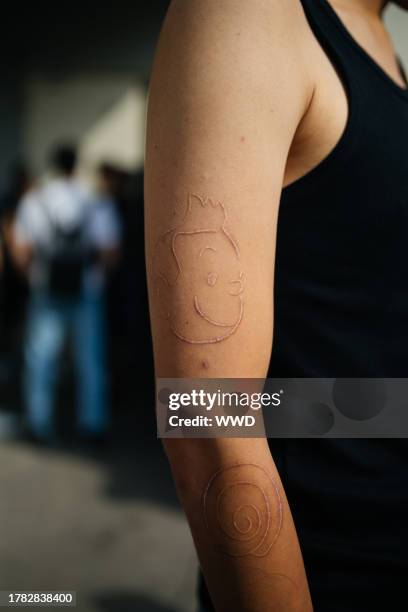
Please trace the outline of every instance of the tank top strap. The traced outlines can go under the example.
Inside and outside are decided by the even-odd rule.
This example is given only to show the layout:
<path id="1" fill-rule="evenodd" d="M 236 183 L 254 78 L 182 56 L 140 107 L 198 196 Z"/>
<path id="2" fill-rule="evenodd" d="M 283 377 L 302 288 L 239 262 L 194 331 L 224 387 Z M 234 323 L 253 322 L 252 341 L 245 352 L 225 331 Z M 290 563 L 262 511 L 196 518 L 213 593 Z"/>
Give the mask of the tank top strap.
<path id="1" fill-rule="evenodd" d="M 405 104 L 408 100 L 408 88 L 403 88 L 390 77 L 353 36 L 342 21 L 328 0 L 301 0 L 309 24 L 316 38 L 338 72 L 348 92 L 349 96 L 358 95 L 363 104 L 371 100 L 373 96 L 383 96 L 388 98 L 388 94 L 396 95 Z M 401 74 L 405 74 L 400 62 Z"/>
<path id="2" fill-rule="evenodd" d="M 339 75 L 348 93 L 349 101 L 351 96 L 357 95 L 361 88 L 361 81 L 365 67 L 360 61 L 359 55 L 355 47 L 357 44 L 327 0 L 301 0 L 309 25 L 314 35 Z"/>

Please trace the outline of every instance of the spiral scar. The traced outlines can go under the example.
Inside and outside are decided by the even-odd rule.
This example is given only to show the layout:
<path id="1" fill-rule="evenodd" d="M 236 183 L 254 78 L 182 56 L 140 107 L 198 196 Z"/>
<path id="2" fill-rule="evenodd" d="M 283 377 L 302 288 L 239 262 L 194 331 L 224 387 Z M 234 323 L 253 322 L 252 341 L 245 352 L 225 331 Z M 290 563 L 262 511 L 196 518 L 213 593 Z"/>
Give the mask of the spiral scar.
<path id="1" fill-rule="evenodd" d="M 237 464 L 221 468 L 212 476 L 205 489 L 203 497 L 203 511 L 206 528 L 213 539 L 218 550 L 229 556 L 236 557 L 244 557 L 248 556 L 263 557 L 268 554 L 280 535 L 283 519 L 283 507 L 278 488 L 272 477 L 262 468 L 255 464 Z"/>
<path id="2" fill-rule="evenodd" d="M 226 208 L 221 202 L 195 194 L 188 194 L 186 209 L 180 221 L 161 234 L 157 242 L 155 258 L 156 265 L 157 293 L 163 305 L 167 307 L 166 318 L 169 322 L 171 332 L 179 339 L 187 343 L 201 345 L 218 343 L 231 337 L 240 326 L 244 313 L 244 276 L 240 266 L 240 253 L 238 245 L 228 229 L 228 220 Z M 172 301 L 161 294 L 173 290 L 177 291 L 177 295 L 181 297 L 187 310 L 187 318 L 181 323 L 178 311 L 171 312 Z M 210 296 L 204 292 L 205 288 L 216 291 L 217 299 L 212 301 L 212 308 L 220 309 L 223 314 L 219 318 L 209 313 L 210 308 L 206 304 Z M 179 247 L 180 241 L 185 244 L 187 239 L 190 251 L 183 261 L 183 251 Z M 204 278 L 200 275 L 192 276 L 191 271 L 197 268 L 204 269 Z M 230 317 L 224 317 L 224 311 L 235 313 Z"/>

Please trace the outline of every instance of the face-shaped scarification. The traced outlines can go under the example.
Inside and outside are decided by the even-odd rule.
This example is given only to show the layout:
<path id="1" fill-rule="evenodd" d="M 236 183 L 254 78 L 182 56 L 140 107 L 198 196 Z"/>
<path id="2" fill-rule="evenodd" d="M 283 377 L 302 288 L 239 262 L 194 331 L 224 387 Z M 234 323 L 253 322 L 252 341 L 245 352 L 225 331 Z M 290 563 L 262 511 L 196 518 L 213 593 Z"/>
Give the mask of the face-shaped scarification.
<path id="1" fill-rule="evenodd" d="M 184 211 L 178 203 L 175 209 L 175 221 L 172 227 L 161 234 L 155 248 L 155 272 L 158 296 L 173 334 L 181 340 L 193 344 L 209 344 L 221 342 L 234 334 L 240 325 L 244 310 L 243 294 L 244 290 L 244 277 L 241 269 L 239 248 L 228 228 L 226 208 L 221 202 L 194 194 L 189 194 Z M 177 286 L 178 301 L 174 303 L 171 297 L 171 289 Z"/>
<path id="2" fill-rule="evenodd" d="M 237 557 L 244 557 L 249 556 L 260 557 L 267 556 L 280 534 L 283 520 L 283 508 L 279 491 L 272 477 L 260 466 L 253 464 L 238 464 L 225 467 L 217 471 L 211 478 L 205 489 L 203 497 L 203 506 L 204 520 L 209 534 L 213 539 L 218 550 L 230 556 Z"/>

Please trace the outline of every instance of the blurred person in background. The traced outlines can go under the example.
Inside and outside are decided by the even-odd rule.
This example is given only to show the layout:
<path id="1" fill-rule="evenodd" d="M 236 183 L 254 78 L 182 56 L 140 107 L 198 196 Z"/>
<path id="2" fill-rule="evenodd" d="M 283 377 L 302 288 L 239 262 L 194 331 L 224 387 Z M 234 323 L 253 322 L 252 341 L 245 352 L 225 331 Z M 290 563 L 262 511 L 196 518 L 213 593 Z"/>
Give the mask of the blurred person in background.
<path id="1" fill-rule="evenodd" d="M 103 161 L 98 168 L 99 187 L 102 194 L 111 199 L 119 214 L 123 230 L 120 263 L 109 277 L 107 288 L 107 303 L 109 338 L 109 363 L 112 376 L 112 396 L 121 409 L 132 406 L 133 386 L 133 373 L 137 366 L 139 374 L 145 382 L 142 392 L 150 393 L 153 388 L 153 373 L 150 328 L 148 310 L 144 256 L 143 183 L 143 171 L 132 172 L 110 161 Z M 135 363 L 141 352 L 144 356 L 143 362 Z M 137 355 L 134 349 L 135 345 L 139 347 Z"/>
<path id="2" fill-rule="evenodd" d="M 53 440 L 55 435 L 53 416 L 58 367 L 65 341 L 71 340 L 78 381 L 78 429 L 83 438 L 90 442 L 104 439 L 108 423 L 107 371 L 106 364 L 105 279 L 107 273 L 116 263 L 120 247 L 120 224 L 114 207 L 108 198 L 93 195 L 88 187 L 80 183 L 76 177 L 77 156 L 76 147 L 65 145 L 55 148 L 51 157 L 51 165 L 56 175 L 42 186 L 26 195 L 20 203 L 15 225 L 14 250 L 16 261 L 28 276 L 30 288 L 30 301 L 28 310 L 25 346 L 25 391 L 28 433 L 34 440 L 45 442 Z"/>
<path id="3" fill-rule="evenodd" d="M 129 319 L 133 320 L 135 310 L 133 301 L 130 295 L 127 270 L 133 266 L 128 255 L 129 238 L 129 221 L 128 214 L 134 203 L 129 192 L 129 174 L 117 165 L 109 161 L 103 161 L 98 167 L 97 179 L 99 191 L 102 197 L 110 199 L 118 214 L 123 228 L 120 261 L 108 279 L 106 295 L 106 304 L 108 335 L 109 359 L 109 366 L 112 377 L 112 398 L 122 407 L 126 404 L 126 400 L 129 395 L 128 385 L 129 378 L 126 357 L 130 350 L 133 354 L 133 343 L 129 335 Z M 132 283 L 137 284 L 134 268 L 131 272 Z M 129 305 L 133 306 L 131 318 L 127 315 Z"/>
<path id="4" fill-rule="evenodd" d="M 21 322 L 24 316 L 24 310 L 26 299 L 26 284 L 22 276 L 13 264 L 11 254 L 13 246 L 13 236 L 12 227 L 17 205 L 21 198 L 27 191 L 30 185 L 30 175 L 24 163 L 19 161 L 12 166 L 7 174 L 5 185 L 0 195 L 0 379 L 1 403 L 7 398 L 8 408 L 10 402 L 17 403 L 15 391 L 18 387 L 18 364 L 20 356 L 20 346 Z"/>

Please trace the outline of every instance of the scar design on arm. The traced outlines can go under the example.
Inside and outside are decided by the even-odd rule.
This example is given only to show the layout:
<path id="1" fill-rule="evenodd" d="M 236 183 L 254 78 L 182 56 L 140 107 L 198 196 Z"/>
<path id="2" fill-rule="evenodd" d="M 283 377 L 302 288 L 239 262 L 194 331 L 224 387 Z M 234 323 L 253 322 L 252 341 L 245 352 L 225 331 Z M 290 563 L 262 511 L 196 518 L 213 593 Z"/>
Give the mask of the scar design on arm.
<path id="1" fill-rule="evenodd" d="M 179 221 L 159 236 L 155 251 L 155 275 L 157 283 L 157 293 L 162 304 L 167 306 L 166 317 L 169 321 L 170 329 L 175 336 L 184 342 L 201 345 L 218 343 L 231 337 L 240 326 L 244 313 L 244 276 L 241 268 L 239 247 L 228 228 L 228 218 L 226 208 L 221 202 L 195 194 L 188 194 L 185 210 Z M 183 298 L 178 303 L 178 311 L 172 312 L 171 299 L 167 299 L 163 294 L 175 287 L 179 288 L 177 294 Z M 183 257 L 183 245 L 189 244 L 188 257 Z M 180 204 L 176 203 L 175 215 L 180 214 Z M 213 313 L 214 309 L 220 309 L 222 313 Z M 203 269 L 204 276 L 198 273 L 198 269 Z M 209 294 L 212 289 L 215 293 Z"/>
<path id="2" fill-rule="evenodd" d="M 206 486 L 203 497 L 203 507 L 204 521 L 209 534 L 214 540 L 218 550 L 229 556 L 236 557 L 244 557 L 248 556 L 263 557 L 267 555 L 280 535 L 283 519 L 283 506 L 277 485 L 271 476 L 262 468 L 255 464 L 237 464 L 222 468 L 213 475 Z"/>

